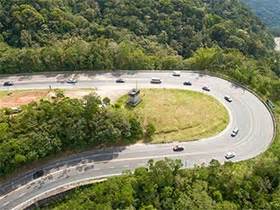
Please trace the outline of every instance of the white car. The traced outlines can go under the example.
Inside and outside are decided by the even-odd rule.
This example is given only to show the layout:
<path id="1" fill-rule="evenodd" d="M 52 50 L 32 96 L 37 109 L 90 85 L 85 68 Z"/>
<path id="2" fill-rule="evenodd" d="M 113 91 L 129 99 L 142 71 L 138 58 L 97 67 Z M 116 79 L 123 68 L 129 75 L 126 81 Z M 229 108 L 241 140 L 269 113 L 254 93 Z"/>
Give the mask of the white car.
<path id="1" fill-rule="evenodd" d="M 177 76 L 180 77 L 181 76 L 181 72 L 179 71 L 173 71 L 173 76 Z"/>
<path id="2" fill-rule="evenodd" d="M 67 80 L 67 83 L 70 84 L 76 84 L 77 82 L 77 80 L 72 78 L 71 78 Z"/>
<path id="3" fill-rule="evenodd" d="M 233 137 L 237 136 L 237 135 L 239 131 L 239 130 L 240 129 L 236 128 L 232 131 L 231 136 Z"/>
<path id="4" fill-rule="evenodd" d="M 235 157 L 237 155 L 233 152 L 229 152 L 225 154 L 225 158 L 227 159 L 231 159 Z"/>

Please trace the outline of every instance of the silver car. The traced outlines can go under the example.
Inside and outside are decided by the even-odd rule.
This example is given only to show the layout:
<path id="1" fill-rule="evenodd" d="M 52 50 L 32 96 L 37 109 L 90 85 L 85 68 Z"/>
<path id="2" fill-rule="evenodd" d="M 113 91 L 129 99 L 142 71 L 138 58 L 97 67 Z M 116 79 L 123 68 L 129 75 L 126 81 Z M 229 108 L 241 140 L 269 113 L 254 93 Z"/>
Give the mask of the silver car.
<path id="1" fill-rule="evenodd" d="M 235 157 L 237 155 L 233 152 L 229 152 L 225 154 L 225 158 L 227 159 L 231 159 Z"/>
<path id="2" fill-rule="evenodd" d="M 72 78 L 68 79 L 66 82 L 69 84 L 76 84 L 77 82 L 77 80 Z"/>

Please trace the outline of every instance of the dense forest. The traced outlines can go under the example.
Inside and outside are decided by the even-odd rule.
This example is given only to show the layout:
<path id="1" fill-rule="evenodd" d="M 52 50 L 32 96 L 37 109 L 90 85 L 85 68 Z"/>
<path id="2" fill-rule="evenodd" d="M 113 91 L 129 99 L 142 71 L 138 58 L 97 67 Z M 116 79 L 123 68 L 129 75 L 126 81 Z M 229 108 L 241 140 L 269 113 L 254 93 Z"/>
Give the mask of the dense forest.
<path id="1" fill-rule="evenodd" d="M 276 36 L 280 36 L 280 0 L 242 0 L 245 4 L 249 6 L 256 14 L 270 29 Z"/>
<path id="2" fill-rule="evenodd" d="M 273 51 L 274 47 L 273 38 L 262 22 L 238 0 L 118 0 L 0 0 L 0 73 L 40 72 L 47 71 L 138 69 L 201 69 L 241 83 L 256 91 L 264 99 L 272 99 L 276 104 L 275 115 L 279 126 L 280 64 L 280 55 Z M 222 166 L 214 160 L 209 167 L 199 167 L 192 169 L 180 169 L 181 163 L 168 160 L 155 163 L 150 162 L 147 168 L 138 168 L 133 175 L 129 174 L 71 192 L 61 201 L 47 208 L 68 209 L 139 209 L 144 210 L 167 209 L 217 209 L 264 209 L 279 210 L 280 205 L 279 131 L 272 147 L 264 154 L 252 160 L 234 164 L 228 163 Z M 133 143 L 145 134 L 145 129 L 135 116 L 127 116 L 116 107 L 108 105 L 97 96 L 90 96 L 82 100 L 65 98 L 60 92 L 54 101 L 42 101 L 24 106 L 19 114 L 12 114 L 10 109 L 0 110 L 0 175 L 6 175 L 23 165 L 49 156 L 67 149 L 82 149 L 92 146 Z"/>
<path id="3" fill-rule="evenodd" d="M 229 162 L 222 166 L 218 162 L 213 160 L 209 167 L 202 166 L 187 170 L 179 169 L 181 166 L 180 161 L 165 160 L 156 162 L 150 161 L 147 167 L 139 168 L 135 170 L 133 176 L 127 173 L 121 177 L 112 178 L 105 182 L 78 189 L 70 193 L 63 199 L 43 209 L 49 209 L 62 210 L 67 209 L 84 210 L 88 209 L 101 210 L 121 209 L 128 210 L 212 210 L 262 209 L 269 210 L 278 210 L 280 207 L 280 178 L 279 174 L 280 170 L 279 154 L 275 154 L 274 159 L 268 159 L 258 162 L 257 160 L 254 165 L 239 163 L 234 164 Z"/>
<path id="4" fill-rule="evenodd" d="M 258 58 L 267 55 L 274 47 L 273 38 L 262 23 L 242 4 L 237 0 L 208 1 L 202 0 L 140 0 L 136 1 L 128 0 L 117 1 L 113 0 L 40 0 L 28 1 L 24 0 L 0 0 L 0 73 L 38 72 L 42 71 L 120 69 L 157 69 L 176 68 L 177 60 L 189 57 L 198 49 L 202 47 L 212 47 L 217 46 L 223 49 L 237 49 L 246 55 Z"/>
<path id="5" fill-rule="evenodd" d="M 129 116 L 114 108 L 108 105 L 109 99 L 102 100 L 98 97 L 94 95 L 90 95 L 81 100 L 64 97 L 62 92 L 58 90 L 57 98 L 52 101 L 44 100 L 23 106 L 21 112 L 15 114 L 13 110 L 9 109 L 1 109 L 0 114 L 0 177 L 13 171 L 20 166 L 56 153 L 70 149 L 84 149 L 92 147 L 101 146 L 132 143 L 142 138 L 144 133 L 143 127 L 138 119 L 134 116 Z"/>

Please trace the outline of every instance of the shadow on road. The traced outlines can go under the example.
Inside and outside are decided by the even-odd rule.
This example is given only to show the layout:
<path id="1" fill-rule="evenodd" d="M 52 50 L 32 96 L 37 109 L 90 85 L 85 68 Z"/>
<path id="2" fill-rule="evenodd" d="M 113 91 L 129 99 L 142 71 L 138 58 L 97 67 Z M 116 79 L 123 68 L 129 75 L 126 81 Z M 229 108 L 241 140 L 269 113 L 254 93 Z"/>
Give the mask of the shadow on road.
<path id="1" fill-rule="evenodd" d="M 243 91 L 243 92 L 247 90 L 243 87 L 237 84 L 233 83 L 231 83 L 231 87 L 235 89 L 239 89 Z"/>
<path id="2" fill-rule="evenodd" d="M 76 166 L 80 166 L 87 163 L 91 163 L 97 161 L 109 161 L 114 159 L 118 157 L 121 152 L 126 148 L 125 146 L 121 146 L 119 147 L 115 147 L 103 149 L 89 151 L 73 155 L 70 156 L 62 159 L 50 162 L 46 164 L 41 167 L 35 168 L 32 170 L 26 173 L 18 175 L 18 176 L 0 184 L 0 196 L 4 195 L 33 180 L 33 174 L 39 171 L 44 171 L 44 177 L 57 170 L 67 169 L 67 168 Z"/>

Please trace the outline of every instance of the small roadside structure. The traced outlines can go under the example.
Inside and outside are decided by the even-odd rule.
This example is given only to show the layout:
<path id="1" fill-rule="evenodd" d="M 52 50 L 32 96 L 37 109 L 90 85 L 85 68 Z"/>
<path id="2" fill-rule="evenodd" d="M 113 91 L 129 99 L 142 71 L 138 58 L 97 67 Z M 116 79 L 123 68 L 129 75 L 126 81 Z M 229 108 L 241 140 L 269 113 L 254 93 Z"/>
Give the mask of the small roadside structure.
<path id="1" fill-rule="evenodd" d="M 140 90 L 136 88 L 132 88 L 134 89 L 130 90 L 128 94 L 129 96 L 127 103 L 129 105 L 133 106 L 137 106 L 141 101 L 140 94 Z"/>

